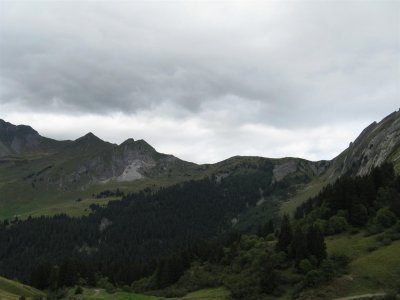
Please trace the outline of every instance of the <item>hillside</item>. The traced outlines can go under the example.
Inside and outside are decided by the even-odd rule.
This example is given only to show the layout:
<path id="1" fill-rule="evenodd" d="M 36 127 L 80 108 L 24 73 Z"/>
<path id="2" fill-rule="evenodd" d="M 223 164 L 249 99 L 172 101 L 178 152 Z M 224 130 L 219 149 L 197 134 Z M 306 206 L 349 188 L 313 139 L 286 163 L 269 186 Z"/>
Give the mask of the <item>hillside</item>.
<path id="1" fill-rule="evenodd" d="M 7 279 L 3 277 L 0 277 L 0 299 L 5 300 L 19 300 L 21 296 L 25 296 L 26 299 L 40 299 L 40 296 L 44 298 L 45 294 L 42 292 L 32 287 L 22 284 L 18 282 Z"/>
<path id="2" fill-rule="evenodd" d="M 310 197 L 317 195 L 323 187 L 333 182 L 341 176 L 346 175 L 352 176 L 368 174 L 372 168 L 379 166 L 385 161 L 393 163 L 396 174 L 400 174 L 400 110 L 390 114 L 379 122 L 374 122 L 364 129 L 354 142 L 350 143 L 349 147 L 342 152 L 338 156 L 327 162 L 329 166 L 324 173 L 311 181 L 297 192 L 294 196 L 289 197 L 281 207 L 281 213 L 293 213 L 296 207 L 298 206 Z"/>
<path id="3" fill-rule="evenodd" d="M 379 123 L 375 122 L 368 126 L 350 146 L 337 157 L 330 161 L 313 162 L 297 158 L 270 159 L 259 157 L 234 157 L 215 164 L 199 165 L 181 160 L 173 156 L 160 153 L 144 141 L 129 139 L 119 145 L 108 143 L 90 133 L 74 141 L 56 141 L 42 137 L 30 127 L 21 125 L 16 126 L 1 120 L 0 133 L 1 152 L 0 159 L 0 218 L 12 218 L 16 215 L 25 218 L 29 216 L 50 215 L 64 212 L 76 216 L 88 213 L 90 204 L 104 204 L 119 197 L 103 198 L 99 199 L 97 195 L 102 192 L 119 190 L 125 193 L 138 191 L 148 188 L 154 190 L 181 182 L 200 179 L 212 175 L 218 178 L 224 178 L 231 175 L 252 172 L 269 162 L 274 166 L 271 172 L 274 184 L 285 185 L 286 192 L 278 194 L 260 194 L 259 205 L 241 217 L 246 227 L 247 220 L 262 215 L 263 205 L 266 199 L 283 203 L 282 212 L 292 212 L 294 208 L 308 197 L 316 194 L 324 186 L 344 174 L 364 174 L 373 167 L 379 165 L 386 160 L 394 162 L 396 170 L 400 170 L 399 137 L 400 112 L 394 112 Z"/>
<path id="4" fill-rule="evenodd" d="M 397 128 L 399 113 L 394 113 L 356 139 L 357 151 L 350 147 L 332 161 L 312 162 L 297 158 L 270 159 L 259 157 L 233 157 L 213 165 L 198 165 L 182 161 L 170 155 L 161 154 L 144 141 L 127 140 L 120 145 L 108 144 L 90 133 L 51 153 L 2 157 L 1 167 L 10 173 L 2 173 L 2 191 L 24 196 L 17 201 L 2 201 L 3 216 L 10 215 L 13 211 L 34 212 L 35 218 L 13 218 L 0 223 L 0 275 L 15 278 L 43 290 L 60 293 L 79 284 L 85 287 L 89 297 L 94 289 L 113 290 L 117 288 L 163 297 L 181 297 L 199 290 L 214 288 L 227 293 L 234 299 L 266 299 L 274 298 L 322 299 L 374 292 L 388 292 L 396 287 L 396 280 L 400 275 L 390 269 L 398 264 L 400 228 L 400 178 L 398 174 L 398 139 Z M 353 156 L 371 149 L 369 140 L 382 138 L 388 131 L 392 132 L 385 148 L 368 154 L 374 163 L 358 164 L 344 172 L 345 163 L 339 163 L 343 157 L 357 161 Z M 76 173 L 82 163 L 86 171 Z M 280 215 L 282 210 L 294 217 Z M 28 174 L 20 181 L 21 172 Z M 31 172 L 34 165 L 38 171 Z M 15 184 L 25 182 L 17 188 Z"/>

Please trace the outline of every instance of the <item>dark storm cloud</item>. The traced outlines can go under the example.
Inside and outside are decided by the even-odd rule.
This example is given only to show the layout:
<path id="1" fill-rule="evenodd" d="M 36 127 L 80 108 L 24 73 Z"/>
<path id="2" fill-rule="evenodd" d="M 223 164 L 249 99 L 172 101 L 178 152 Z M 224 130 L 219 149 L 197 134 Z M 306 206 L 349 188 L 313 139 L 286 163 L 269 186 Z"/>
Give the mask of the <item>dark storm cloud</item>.
<path id="1" fill-rule="evenodd" d="M 28 111 L 80 114 L 87 113 L 105 115 L 121 112 L 128 114 L 150 111 L 165 104 L 171 109 L 161 112 L 175 118 L 190 118 L 193 114 L 209 116 L 209 112 L 217 110 L 229 117 L 232 123 L 243 124 L 251 122 L 283 127 L 319 125 L 332 120 L 353 118 L 370 119 L 387 113 L 397 108 L 399 96 L 399 1 L 371 1 L 227 2 L 141 2 L 71 1 L 67 2 L 1 1 L 0 52 L 0 105 Z"/>

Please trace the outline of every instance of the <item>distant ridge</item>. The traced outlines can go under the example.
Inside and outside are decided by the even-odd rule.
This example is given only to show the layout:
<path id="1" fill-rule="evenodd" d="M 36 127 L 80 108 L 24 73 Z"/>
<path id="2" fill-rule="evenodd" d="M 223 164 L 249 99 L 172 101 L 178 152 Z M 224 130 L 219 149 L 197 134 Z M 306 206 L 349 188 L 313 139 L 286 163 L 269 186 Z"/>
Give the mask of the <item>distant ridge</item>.
<path id="1" fill-rule="evenodd" d="M 278 159 L 244 156 L 236 156 L 217 163 L 200 165 L 182 160 L 172 155 L 160 153 L 144 140 L 135 140 L 131 137 L 118 145 L 103 140 L 90 132 L 72 141 L 58 141 L 43 137 L 31 127 L 24 125 L 16 125 L 0 120 L 0 212 L 7 216 L 28 211 L 33 209 L 39 210 L 49 205 L 54 205 L 59 212 L 58 203 L 68 203 L 73 206 L 74 199 L 88 198 L 104 190 L 117 188 L 128 191 L 166 185 L 213 176 L 218 180 L 237 174 L 248 174 L 267 167 L 271 173 L 273 184 L 286 184 L 290 192 L 280 196 L 282 201 L 288 202 L 303 190 L 308 195 L 308 188 L 312 186 L 315 194 L 326 184 L 343 175 L 366 175 L 370 170 L 386 161 L 393 162 L 396 170 L 400 173 L 400 110 L 389 115 L 379 122 L 374 122 L 361 132 L 351 145 L 334 159 L 314 162 L 303 159 L 290 157 Z"/>

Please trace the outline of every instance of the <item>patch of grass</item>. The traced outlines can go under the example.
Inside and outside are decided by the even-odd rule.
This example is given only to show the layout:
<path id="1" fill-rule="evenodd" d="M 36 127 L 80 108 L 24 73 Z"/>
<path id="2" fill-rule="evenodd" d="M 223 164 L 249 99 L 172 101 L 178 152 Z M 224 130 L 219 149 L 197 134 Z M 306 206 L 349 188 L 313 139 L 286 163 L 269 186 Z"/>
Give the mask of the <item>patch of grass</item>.
<path id="1" fill-rule="evenodd" d="M 190 293 L 180 299 L 184 300 L 220 300 L 229 299 L 229 293 L 227 289 L 222 287 L 218 288 L 215 288 L 205 289 Z"/>
<path id="2" fill-rule="evenodd" d="M 112 294 L 107 293 L 104 289 L 93 289 L 83 288 L 83 294 L 79 295 L 74 295 L 75 289 L 69 289 L 68 297 L 73 299 L 92 300 L 157 300 L 168 299 L 162 297 L 158 297 L 147 295 L 133 293 L 118 291 Z M 173 300 L 183 299 L 181 300 L 225 300 L 229 299 L 229 293 L 227 289 L 221 287 L 219 288 L 215 288 L 205 289 L 193 292 L 188 294 L 181 298 L 168 298 Z"/>
<path id="3" fill-rule="evenodd" d="M 289 215 L 293 214 L 298 206 L 310 198 L 316 196 L 322 189 L 325 186 L 333 181 L 333 179 L 315 179 L 308 184 L 302 189 L 297 192 L 295 196 L 291 198 L 287 201 L 282 203 L 280 210 L 281 214 L 289 214 Z"/>
<path id="4" fill-rule="evenodd" d="M 363 232 L 355 234 L 344 233 L 340 235 L 329 237 L 326 240 L 328 254 L 343 254 L 349 257 L 351 261 L 348 267 L 348 274 L 336 280 L 329 285 L 323 288 L 326 291 L 330 291 L 331 295 L 336 290 L 335 296 L 350 296 L 371 293 L 387 292 L 394 288 L 400 284 L 400 241 L 396 241 L 387 246 L 385 246 L 378 241 L 380 235 L 377 235 L 365 237 Z M 370 251 L 372 247 L 375 251 Z"/>
<path id="5" fill-rule="evenodd" d="M 375 251 L 362 256 L 356 259 L 350 263 L 350 271 L 355 283 L 351 294 L 358 294 L 361 292 L 373 292 L 391 289 L 400 284 L 400 241 L 395 241 L 391 245 L 382 247 Z"/>
<path id="6" fill-rule="evenodd" d="M 70 289 L 68 295 L 69 293 L 68 299 L 72 299 L 93 300 L 160 300 L 165 298 L 162 298 L 151 296 L 140 294 L 126 292 L 118 291 L 111 294 L 102 289 L 92 289 L 84 288 L 82 295 L 74 295 L 75 289 Z"/>
<path id="7" fill-rule="evenodd" d="M 379 248 L 382 244 L 376 240 L 379 235 L 375 235 L 366 237 L 364 236 L 364 232 L 360 232 L 356 234 L 351 234 L 348 232 L 342 234 L 328 237 L 326 238 L 327 250 L 329 255 L 336 254 L 343 254 L 347 256 L 351 259 L 355 259 L 366 254 L 370 252 L 371 247 Z"/>
<path id="8" fill-rule="evenodd" d="M 15 281 L 7 279 L 3 277 L 0 277 L 0 299 L 8 300 L 8 299 L 12 300 L 17 299 L 21 296 L 25 296 L 27 300 L 28 299 L 32 299 L 32 297 L 38 296 L 42 296 L 46 295 L 42 292 L 34 288 Z"/>

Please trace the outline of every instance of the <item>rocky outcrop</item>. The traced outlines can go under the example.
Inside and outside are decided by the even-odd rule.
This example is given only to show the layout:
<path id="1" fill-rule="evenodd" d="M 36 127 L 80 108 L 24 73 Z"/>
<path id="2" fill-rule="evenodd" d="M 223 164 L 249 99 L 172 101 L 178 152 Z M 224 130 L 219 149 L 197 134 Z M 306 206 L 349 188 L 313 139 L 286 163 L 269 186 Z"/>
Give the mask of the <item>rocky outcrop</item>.
<path id="1" fill-rule="evenodd" d="M 20 154 L 26 152 L 33 151 L 39 148 L 42 140 L 39 134 L 29 126 L 20 125 L 16 126 L 10 123 L 0 120 L 0 157 L 11 155 Z"/>
<path id="2" fill-rule="evenodd" d="M 72 142 L 66 147 L 51 157 L 59 163 L 41 175 L 41 180 L 55 187 L 60 190 L 67 190 L 79 186 L 83 189 L 90 185 L 98 183 L 106 183 L 112 181 L 133 181 L 167 172 L 171 165 L 175 164 L 176 162 L 185 163 L 171 155 L 162 154 L 157 152 L 153 147 L 143 140 L 137 140 L 129 139 L 119 145 L 109 143 L 102 140 L 90 132 L 84 136 Z"/>
<path id="3" fill-rule="evenodd" d="M 65 141 L 57 141 L 40 136 L 39 133 L 29 126 L 23 125 L 14 125 L 10 123 L 0 119 L 0 157 L 3 157 L 11 155 L 32 154 L 39 153 L 46 154 L 50 153 L 54 153 L 55 149 L 60 148 L 65 145 Z"/>
<path id="4" fill-rule="evenodd" d="M 340 176 L 345 174 L 354 175 L 365 175 L 373 168 L 380 165 L 389 158 L 389 157 L 400 145 L 400 110 L 389 115 L 378 123 L 374 122 L 362 131 L 355 141 L 350 144 L 348 148 L 332 161 L 332 173 Z"/>

